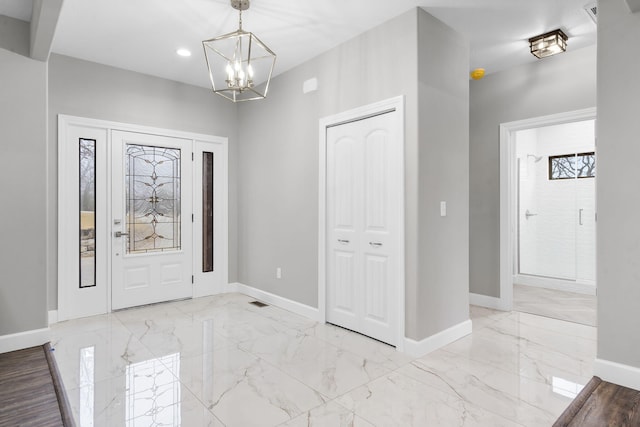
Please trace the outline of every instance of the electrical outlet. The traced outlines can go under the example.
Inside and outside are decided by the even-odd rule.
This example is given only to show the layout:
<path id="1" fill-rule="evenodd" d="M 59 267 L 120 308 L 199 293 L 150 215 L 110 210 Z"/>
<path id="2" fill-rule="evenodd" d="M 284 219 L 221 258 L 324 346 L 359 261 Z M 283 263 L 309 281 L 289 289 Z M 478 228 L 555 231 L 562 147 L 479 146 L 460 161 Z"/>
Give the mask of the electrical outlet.
<path id="1" fill-rule="evenodd" d="M 281 279 L 282 277 L 282 269 L 279 267 L 277 267 L 276 270 L 276 277 L 277 279 Z"/>

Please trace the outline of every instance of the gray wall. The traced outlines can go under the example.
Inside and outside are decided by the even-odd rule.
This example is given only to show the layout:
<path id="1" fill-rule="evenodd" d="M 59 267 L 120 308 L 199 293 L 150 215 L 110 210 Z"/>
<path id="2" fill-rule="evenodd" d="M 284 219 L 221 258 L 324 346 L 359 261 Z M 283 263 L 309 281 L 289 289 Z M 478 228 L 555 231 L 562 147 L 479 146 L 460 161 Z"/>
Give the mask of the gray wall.
<path id="1" fill-rule="evenodd" d="M 596 46 L 571 51 L 571 40 L 569 40 L 569 49 L 566 53 L 488 75 L 484 79 L 470 82 L 470 257 L 470 292 L 496 297 L 500 297 L 499 262 L 499 207 L 500 203 L 499 176 L 499 125 L 503 123 L 593 107 L 596 105 Z"/>
<path id="2" fill-rule="evenodd" d="M 468 319 L 469 267 L 469 184 L 468 164 L 469 142 L 469 86 L 468 81 L 469 43 L 465 38 L 420 9 L 418 25 L 419 154 L 418 205 L 418 290 L 415 302 L 417 337 L 427 337 Z M 440 217 L 440 201 L 447 202 L 447 217 Z"/>
<path id="3" fill-rule="evenodd" d="M 433 171 L 439 156 L 449 164 L 461 155 L 466 159 L 468 146 L 468 45 L 450 29 L 421 10 L 414 9 L 337 47 L 274 79 L 268 99 L 257 103 L 242 104 L 239 108 L 240 163 L 239 168 L 239 282 L 315 307 L 318 303 L 318 122 L 320 118 L 370 103 L 404 94 L 405 99 L 406 279 L 406 333 L 409 338 L 420 339 L 468 319 L 468 244 L 467 231 L 468 177 L 465 171 Z M 302 95 L 302 82 L 313 77 L 319 78 L 318 92 Z M 440 200 L 450 200 L 452 214 L 443 220 L 438 216 Z M 275 279 L 275 267 L 282 267 L 282 279 Z M 444 301 L 448 302 L 451 312 L 436 306 Z M 418 137 L 418 120 L 424 120 Z M 461 166 L 458 159 L 455 166 L 463 170 L 467 160 Z"/>
<path id="4" fill-rule="evenodd" d="M 640 227 L 637 219 L 640 208 L 640 192 L 638 188 L 638 169 L 637 160 L 640 156 L 640 81 L 640 56 L 637 51 L 640 38 L 640 13 L 630 14 L 623 0 L 599 0 L 598 59 L 597 149 L 598 157 L 597 201 L 598 217 L 597 242 L 598 324 L 598 358 L 640 368 L 640 352 L 638 345 L 637 332 L 640 328 Z"/>
<path id="5" fill-rule="evenodd" d="M 18 29 L 18 34 L 28 38 L 29 28 L 27 23 L 0 16 L 0 39 L 2 43 L 0 50 L 0 127 L 2 134 L 0 145 L 0 180 L 3 184 L 0 214 L 0 232 L 2 243 L 0 247 L 0 269 L 2 276 L 0 287 L 0 336 L 47 327 L 46 256 L 46 156 L 46 99 L 47 65 L 12 52 L 10 50 L 21 52 L 25 42 L 28 47 L 28 40 L 21 37 L 5 38 L 6 25 L 10 25 L 12 31 Z"/>
<path id="6" fill-rule="evenodd" d="M 0 15 L 0 48 L 2 48 L 24 56 L 29 57 L 30 47 L 30 23 L 2 15 Z"/>
<path id="7" fill-rule="evenodd" d="M 237 107 L 206 89 L 59 55 L 52 55 L 49 62 L 49 145 L 47 190 L 49 194 L 49 236 L 47 250 L 48 257 L 49 309 L 57 309 L 57 115 L 63 114 L 221 136 L 229 138 L 229 281 L 237 281 L 237 181 L 238 141 L 236 133 Z"/>
<path id="8" fill-rule="evenodd" d="M 239 108 L 240 169 L 239 176 L 239 282 L 312 306 L 317 307 L 318 255 L 318 146 L 318 120 L 322 117 L 406 93 L 406 132 L 407 146 L 415 147 L 417 140 L 417 114 L 416 11 L 412 10 L 275 78 L 267 98 L 260 102 L 242 104 Z M 319 91 L 304 95 L 302 91 L 303 81 L 316 76 L 319 82 Z M 408 70 L 406 77 L 398 82 L 396 69 Z M 275 267 L 282 267 L 282 280 L 275 279 Z"/>

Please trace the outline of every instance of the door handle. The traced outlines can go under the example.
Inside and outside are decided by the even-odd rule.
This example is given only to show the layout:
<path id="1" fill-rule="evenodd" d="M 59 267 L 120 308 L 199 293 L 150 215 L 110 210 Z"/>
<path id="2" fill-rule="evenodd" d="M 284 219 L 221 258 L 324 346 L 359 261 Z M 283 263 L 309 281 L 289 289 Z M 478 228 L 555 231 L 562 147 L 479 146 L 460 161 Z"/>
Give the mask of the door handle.
<path id="1" fill-rule="evenodd" d="M 115 233 L 114 231 L 114 237 L 118 237 L 127 236 L 130 234 L 128 233 L 124 233 L 120 231 L 116 231 Z"/>
<path id="2" fill-rule="evenodd" d="M 525 216 L 528 221 L 529 217 L 533 216 L 537 216 L 537 214 L 530 213 L 528 209 L 527 211 L 526 209 Z"/>
<path id="3" fill-rule="evenodd" d="M 384 243 L 376 242 L 369 242 L 370 245 L 374 247 L 381 247 L 383 244 Z"/>
<path id="4" fill-rule="evenodd" d="M 584 209 L 580 208 L 582 209 L 579 209 L 579 225 L 583 225 L 583 221 L 582 214 Z"/>
<path id="5" fill-rule="evenodd" d="M 337 241 L 342 244 L 348 244 L 349 242 L 349 240 L 339 239 Z"/>

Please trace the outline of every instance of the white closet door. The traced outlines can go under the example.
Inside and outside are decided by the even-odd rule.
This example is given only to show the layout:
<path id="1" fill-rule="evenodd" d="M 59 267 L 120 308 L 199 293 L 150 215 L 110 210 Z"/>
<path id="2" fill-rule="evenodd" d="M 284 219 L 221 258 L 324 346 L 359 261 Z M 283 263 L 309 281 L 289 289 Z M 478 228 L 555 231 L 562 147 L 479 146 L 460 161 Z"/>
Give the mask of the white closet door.
<path id="1" fill-rule="evenodd" d="M 399 229 L 399 219 L 395 214 L 399 196 L 400 182 L 398 176 L 402 177 L 402 144 L 397 139 L 395 112 L 385 114 L 329 128 L 327 134 L 327 321 L 345 327 L 391 344 L 395 344 L 397 319 L 396 302 L 399 284 L 394 284 L 394 279 L 398 266 L 397 245 Z"/>

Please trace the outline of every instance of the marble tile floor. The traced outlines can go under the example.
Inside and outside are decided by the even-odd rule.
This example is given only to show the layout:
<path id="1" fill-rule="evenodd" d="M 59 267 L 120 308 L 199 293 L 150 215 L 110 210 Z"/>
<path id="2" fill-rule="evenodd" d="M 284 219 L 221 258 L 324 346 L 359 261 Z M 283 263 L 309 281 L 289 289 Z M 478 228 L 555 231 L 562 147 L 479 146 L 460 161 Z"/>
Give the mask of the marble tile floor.
<path id="1" fill-rule="evenodd" d="M 270 305 L 261 309 L 250 304 L 250 298 L 240 294 L 225 295 L 154 305 L 52 325 L 51 342 L 78 426 L 224 426 L 259 427 L 337 426 L 375 427 L 398 426 L 550 426 L 592 376 L 592 365 L 596 352 L 596 328 L 517 312 L 507 313 L 471 306 L 474 333 L 422 358 L 411 358 L 389 346 L 332 325 L 318 323 Z"/>
<path id="2" fill-rule="evenodd" d="M 513 309 L 517 311 L 539 315 L 556 319 L 569 321 L 591 326 L 597 326 L 597 297 L 594 295 L 588 295 L 530 286 L 520 285 L 515 284 L 513 291 Z"/>

